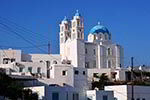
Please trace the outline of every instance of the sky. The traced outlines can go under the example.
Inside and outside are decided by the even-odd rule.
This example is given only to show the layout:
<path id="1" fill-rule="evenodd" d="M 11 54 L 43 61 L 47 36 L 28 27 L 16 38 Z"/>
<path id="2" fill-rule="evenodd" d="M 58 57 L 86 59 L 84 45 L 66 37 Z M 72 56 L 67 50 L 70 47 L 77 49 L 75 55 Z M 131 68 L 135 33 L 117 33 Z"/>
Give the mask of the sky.
<path id="1" fill-rule="evenodd" d="M 150 65 L 150 19 L 150 0 L 0 0 L 0 44 L 1 48 L 6 48 L 10 47 L 15 48 L 20 48 L 23 52 L 28 53 L 47 53 L 47 45 L 49 41 L 51 45 L 51 53 L 59 53 L 59 24 L 65 15 L 69 19 L 71 19 L 78 9 L 79 13 L 84 17 L 85 39 L 89 33 L 90 29 L 96 25 L 99 20 L 102 25 L 106 26 L 111 33 L 113 41 L 123 46 L 124 48 L 124 60 L 126 65 L 130 65 L 130 58 L 133 56 L 135 59 L 135 65 Z M 39 48 L 28 48 L 33 46 L 37 45 Z M 22 38 L 21 38 L 15 34 L 20 34 Z"/>

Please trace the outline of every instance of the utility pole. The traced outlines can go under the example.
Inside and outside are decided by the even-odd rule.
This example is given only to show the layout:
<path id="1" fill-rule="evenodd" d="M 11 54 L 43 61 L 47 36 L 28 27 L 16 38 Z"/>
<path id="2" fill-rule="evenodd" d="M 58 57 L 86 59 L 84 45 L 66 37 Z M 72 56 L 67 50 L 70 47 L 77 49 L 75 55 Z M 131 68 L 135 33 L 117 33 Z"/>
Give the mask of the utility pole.
<path id="1" fill-rule="evenodd" d="M 50 54 L 50 42 L 48 42 L 48 54 Z"/>
<path id="2" fill-rule="evenodd" d="M 133 69 L 133 59 L 135 58 L 131 57 L 131 83 L 132 81 L 131 85 L 132 89 L 131 100 L 134 100 L 134 82 Z"/>

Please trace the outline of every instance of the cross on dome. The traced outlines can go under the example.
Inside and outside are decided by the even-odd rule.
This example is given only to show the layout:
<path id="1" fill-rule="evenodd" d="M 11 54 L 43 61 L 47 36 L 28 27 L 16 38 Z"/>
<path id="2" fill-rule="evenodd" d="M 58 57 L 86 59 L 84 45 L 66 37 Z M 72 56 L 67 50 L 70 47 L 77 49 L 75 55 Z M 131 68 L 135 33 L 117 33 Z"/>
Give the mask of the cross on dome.
<path id="1" fill-rule="evenodd" d="M 65 16 L 63 20 L 63 21 L 67 21 L 67 17 Z"/>
<path id="2" fill-rule="evenodd" d="M 79 11 L 80 10 L 76 10 L 76 12 L 75 16 L 80 16 Z"/>

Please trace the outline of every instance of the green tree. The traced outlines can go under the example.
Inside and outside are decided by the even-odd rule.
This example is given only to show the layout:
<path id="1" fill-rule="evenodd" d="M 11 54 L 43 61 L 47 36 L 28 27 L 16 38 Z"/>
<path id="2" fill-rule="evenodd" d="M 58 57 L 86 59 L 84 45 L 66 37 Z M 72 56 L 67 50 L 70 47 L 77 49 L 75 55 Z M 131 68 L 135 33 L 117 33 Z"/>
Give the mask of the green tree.
<path id="1" fill-rule="evenodd" d="M 104 73 L 100 75 L 97 75 L 94 77 L 98 79 L 98 81 L 94 81 L 93 79 L 92 84 L 92 89 L 96 88 L 96 87 L 100 90 L 104 90 L 104 86 L 107 85 L 107 84 L 109 80 L 108 76 Z"/>
<path id="2" fill-rule="evenodd" d="M 30 89 L 27 89 L 27 90 L 22 87 L 24 86 L 19 85 L 15 79 L 13 79 L 4 73 L 0 73 L 0 95 L 4 97 L 5 98 L 9 98 L 11 100 L 15 100 L 19 99 L 24 100 L 38 100 L 38 95 L 37 93 L 33 93 Z"/>

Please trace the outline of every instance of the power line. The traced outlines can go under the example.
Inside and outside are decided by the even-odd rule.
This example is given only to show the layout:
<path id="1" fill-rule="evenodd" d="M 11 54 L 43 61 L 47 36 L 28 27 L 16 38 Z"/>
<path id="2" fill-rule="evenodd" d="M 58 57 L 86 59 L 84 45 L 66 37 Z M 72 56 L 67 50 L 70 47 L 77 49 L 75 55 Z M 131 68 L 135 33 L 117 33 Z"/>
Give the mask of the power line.
<path id="1" fill-rule="evenodd" d="M 30 41 L 22 36 L 18 33 L 15 31 L 14 31 L 8 26 L 2 23 L 0 23 L 2 25 L 6 28 L 12 33 L 19 37 L 25 41 L 38 49 L 43 52 L 47 54 L 47 52 L 38 47 Z M 54 59 L 58 59 L 56 58 L 51 55 L 48 55 L 54 58 Z"/>
<path id="2" fill-rule="evenodd" d="M 31 48 L 37 48 L 33 46 L 26 46 L 22 47 L 16 46 L 8 46 L 0 45 L 0 47 L 9 48 L 28 48 L 26 49 Z M 46 44 L 42 45 L 37 45 L 37 47 L 45 47 L 48 45 Z"/>
<path id="3" fill-rule="evenodd" d="M 39 34 L 40 33 L 34 32 L 32 30 L 28 29 L 20 25 L 19 25 L 16 23 L 0 16 L 1 20 L 4 21 L 5 20 L 5 23 L 6 23 L 6 20 L 9 24 L 10 25 L 10 23 L 14 25 L 17 26 L 17 29 L 24 31 L 24 32 L 28 32 L 35 35 L 39 35 L 41 39 L 42 34 Z M 49 41 L 49 39 L 47 37 L 43 35 L 43 38 Z M 18 27 L 19 27 L 19 28 Z"/>

